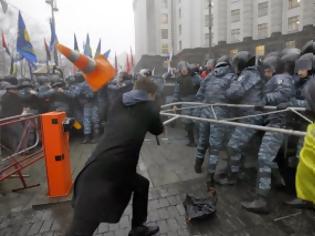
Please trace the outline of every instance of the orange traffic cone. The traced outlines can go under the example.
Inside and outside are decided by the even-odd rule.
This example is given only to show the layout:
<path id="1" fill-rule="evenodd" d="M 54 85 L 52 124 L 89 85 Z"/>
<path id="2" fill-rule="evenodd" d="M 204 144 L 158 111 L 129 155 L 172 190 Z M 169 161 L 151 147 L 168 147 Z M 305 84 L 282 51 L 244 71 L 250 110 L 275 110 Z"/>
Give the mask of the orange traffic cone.
<path id="1" fill-rule="evenodd" d="M 110 82 L 114 77 L 116 73 L 115 69 L 112 66 L 102 54 L 98 56 L 94 59 L 88 57 L 63 45 L 58 43 L 56 46 L 60 53 L 66 57 L 79 69 L 83 72 L 85 79 L 93 91 L 97 91 Z"/>

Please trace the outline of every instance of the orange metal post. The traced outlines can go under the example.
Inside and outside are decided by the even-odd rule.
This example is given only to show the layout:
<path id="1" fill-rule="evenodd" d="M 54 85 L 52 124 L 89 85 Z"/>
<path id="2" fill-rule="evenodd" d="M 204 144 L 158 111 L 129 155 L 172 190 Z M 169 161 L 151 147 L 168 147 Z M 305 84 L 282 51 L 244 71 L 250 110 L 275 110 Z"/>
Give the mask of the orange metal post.
<path id="1" fill-rule="evenodd" d="M 63 197 L 68 196 L 71 190 L 72 186 L 72 181 L 70 159 L 69 137 L 69 133 L 64 131 L 63 124 L 64 119 L 65 121 L 66 115 L 64 112 L 52 112 L 41 115 L 42 123 L 42 139 L 45 159 L 48 190 L 48 197 Z"/>

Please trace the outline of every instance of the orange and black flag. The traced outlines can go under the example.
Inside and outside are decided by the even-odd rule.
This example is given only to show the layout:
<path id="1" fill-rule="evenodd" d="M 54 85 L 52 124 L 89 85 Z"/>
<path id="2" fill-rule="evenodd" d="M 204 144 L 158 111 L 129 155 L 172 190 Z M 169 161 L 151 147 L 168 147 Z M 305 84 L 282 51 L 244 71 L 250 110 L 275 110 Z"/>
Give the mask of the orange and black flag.
<path id="1" fill-rule="evenodd" d="M 114 77 L 116 73 L 115 69 L 113 67 L 103 55 L 99 55 L 94 59 L 78 52 L 71 49 L 63 45 L 58 43 L 56 47 L 57 47 L 58 51 L 62 54 L 75 65 L 78 69 L 82 71 L 85 79 L 88 84 L 93 91 L 97 91 L 107 85 Z"/>

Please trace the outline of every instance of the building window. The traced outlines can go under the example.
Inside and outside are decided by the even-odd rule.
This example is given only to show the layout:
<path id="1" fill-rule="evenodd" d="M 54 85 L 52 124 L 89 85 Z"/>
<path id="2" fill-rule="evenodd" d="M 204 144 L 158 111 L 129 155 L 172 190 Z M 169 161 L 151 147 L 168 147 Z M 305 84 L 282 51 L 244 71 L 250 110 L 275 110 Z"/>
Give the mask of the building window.
<path id="1" fill-rule="evenodd" d="M 288 18 L 288 31 L 291 32 L 295 32 L 299 30 L 300 22 L 299 17 L 297 16 L 292 17 Z"/>
<path id="2" fill-rule="evenodd" d="M 162 8 L 167 9 L 168 7 L 168 0 L 162 0 Z"/>
<path id="3" fill-rule="evenodd" d="M 264 2 L 262 2 L 258 4 L 258 16 L 261 17 L 268 15 L 268 1 Z"/>
<path id="4" fill-rule="evenodd" d="M 179 50 L 182 50 L 182 41 L 179 41 Z"/>
<path id="5" fill-rule="evenodd" d="M 286 48 L 295 48 L 296 47 L 296 43 L 294 39 L 293 41 L 287 41 L 286 44 Z"/>
<path id="6" fill-rule="evenodd" d="M 180 32 L 178 32 L 180 36 L 182 33 L 182 25 L 179 25 L 178 27 L 178 31 Z"/>
<path id="7" fill-rule="evenodd" d="M 183 17 L 182 16 L 182 13 L 181 8 L 179 8 L 178 13 L 179 18 Z"/>
<path id="8" fill-rule="evenodd" d="M 240 29 L 232 29 L 231 32 L 231 41 L 234 42 L 239 42 L 240 40 Z"/>
<path id="9" fill-rule="evenodd" d="M 288 0 L 288 8 L 291 9 L 299 7 L 300 5 L 301 0 Z"/>
<path id="10" fill-rule="evenodd" d="M 162 54 L 168 54 L 169 52 L 168 44 L 163 43 L 161 47 L 161 50 Z"/>
<path id="11" fill-rule="evenodd" d="M 237 10 L 232 10 L 231 13 L 231 22 L 235 23 L 233 22 L 239 22 L 240 20 L 240 9 L 235 9 Z"/>
<path id="12" fill-rule="evenodd" d="M 162 14 L 161 17 L 161 23 L 164 24 L 168 24 L 168 14 Z"/>
<path id="13" fill-rule="evenodd" d="M 231 49 L 229 53 L 231 58 L 237 54 L 238 53 L 238 49 Z"/>
<path id="14" fill-rule="evenodd" d="M 168 39 L 168 29 L 161 29 L 161 39 Z"/>
<path id="15" fill-rule="evenodd" d="M 205 15 L 205 27 L 209 27 L 210 23 L 210 19 L 209 15 Z"/>
<path id="16" fill-rule="evenodd" d="M 268 24 L 266 23 L 262 23 L 264 24 L 258 24 L 258 37 L 259 39 L 268 37 Z"/>
<path id="17" fill-rule="evenodd" d="M 265 54 L 265 46 L 263 45 L 259 45 L 257 46 L 256 47 L 256 56 L 264 56 Z"/>
<path id="18" fill-rule="evenodd" d="M 206 33 L 205 36 L 205 43 L 209 43 L 210 38 L 210 34 L 208 33 Z"/>

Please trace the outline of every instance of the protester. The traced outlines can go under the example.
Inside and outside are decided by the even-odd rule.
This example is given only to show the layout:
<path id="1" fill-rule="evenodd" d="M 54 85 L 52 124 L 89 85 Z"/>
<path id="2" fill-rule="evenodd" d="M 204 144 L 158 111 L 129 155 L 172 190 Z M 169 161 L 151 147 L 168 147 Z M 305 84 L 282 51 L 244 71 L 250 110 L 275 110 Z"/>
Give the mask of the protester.
<path id="1" fill-rule="evenodd" d="M 137 235 L 153 235 L 159 231 L 158 226 L 146 226 L 148 201 L 149 181 L 144 177 L 137 173 L 136 169 L 139 157 L 139 153 L 147 131 L 155 135 L 160 135 L 163 131 L 163 126 L 160 119 L 159 113 L 159 109 L 154 102 L 157 90 L 157 86 L 148 78 L 140 78 L 136 82 L 133 90 L 122 95 L 116 102 L 109 114 L 104 134 L 85 166 L 76 179 L 74 186 L 74 196 L 73 200 L 74 208 L 74 218 L 68 236 L 83 235 L 92 235 L 95 230 L 101 222 L 117 223 L 128 204 L 128 203 L 133 192 L 133 210 L 132 229 L 129 234 L 130 236 Z"/>

